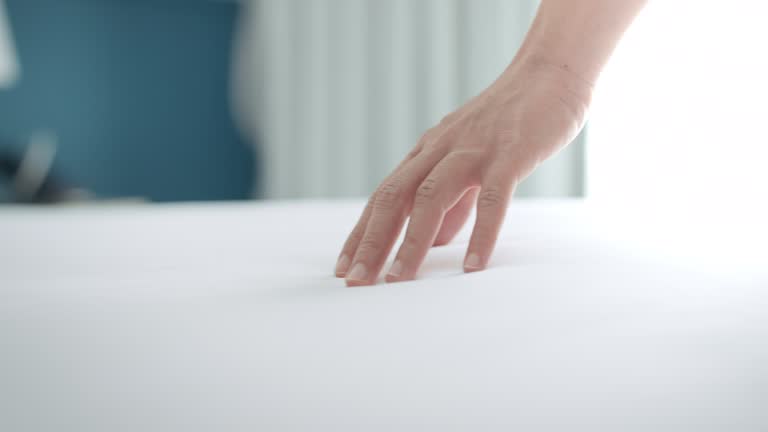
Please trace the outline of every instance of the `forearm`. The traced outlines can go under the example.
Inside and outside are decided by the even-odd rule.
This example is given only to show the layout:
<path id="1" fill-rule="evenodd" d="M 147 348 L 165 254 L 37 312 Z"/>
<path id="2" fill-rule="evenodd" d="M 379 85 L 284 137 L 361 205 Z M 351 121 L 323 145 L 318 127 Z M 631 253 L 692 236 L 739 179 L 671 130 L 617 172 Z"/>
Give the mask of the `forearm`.
<path id="1" fill-rule="evenodd" d="M 648 0 L 542 0 L 538 13 L 512 67 L 517 63 L 524 62 L 542 63 L 566 72 L 572 73 L 591 85 L 595 83 L 621 37 Z"/>

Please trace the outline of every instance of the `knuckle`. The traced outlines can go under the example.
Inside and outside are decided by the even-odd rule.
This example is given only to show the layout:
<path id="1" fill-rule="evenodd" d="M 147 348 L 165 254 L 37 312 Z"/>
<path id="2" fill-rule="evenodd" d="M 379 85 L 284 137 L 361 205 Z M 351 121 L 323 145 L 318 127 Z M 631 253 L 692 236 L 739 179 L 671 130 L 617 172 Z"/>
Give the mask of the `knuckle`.
<path id="1" fill-rule="evenodd" d="M 453 112 L 444 116 L 441 120 L 439 124 L 443 126 L 447 126 L 451 124 L 460 117 L 458 112 Z"/>
<path id="2" fill-rule="evenodd" d="M 412 153 L 417 153 L 431 144 L 434 139 L 438 134 L 436 128 L 430 128 L 424 132 L 419 138 L 416 146 L 412 151 Z"/>
<path id="3" fill-rule="evenodd" d="M 441 153 L 446 153 L 454 139 L 456 132 L 452 127 L 447 126 L 443 126 L 438 128 L 434 128 L 428 131 L 422 138 L 419 145 L 421 152 L 430 153 L 438 152 Z"/>
<path id="4" fill-rule="evenodd" d="M 504 200 L 503 193 L 500 188 L 495 187 L 491 187 L 482 190 L 478 197 L 478 208 L 490 208 L 499 206 Z"/>
<path id="5" fill-rule="evenodd" d="M 377 195 L 377 191 L 371 194 L 371 195 L 368 199 L 366 205 L 366 210 L 368 210 L 372 209 L 375 203 Z"/>
<path id="6" fill-rule="evenodd" d="M 376 197 L 373 203 L 373 208 L 381 210 L 389 210 L 395 208 L 402 199 L 402 188 L 398 182 L 386 182 L 377 190 Z"/>
<path id="7" fill-rule="evenodd" d="M 420 204 L 427 203 L 433 201 L 436 196 L 437 192 L 437 180 L 433 178 L 426 178 L 420 185 L 417 189 L 415 198 L 415 202 Z"/>
<path id="8" fill-rule="evenodd" d="M 410 150 L 406 156 L 406 159 L 412 159 L 416 157 L 421 151 L 423 147 L 423 145 L 418 143 L 415 147 Z"/>
<path id="9" fill-rule="evenodd" d="M 433 127 L 424 131 L 419 138 L 418 142 L 421 143 L 425 143 L 431 141 L 434 136 L 435 136 L 437 132 L 437 128 Z"/>

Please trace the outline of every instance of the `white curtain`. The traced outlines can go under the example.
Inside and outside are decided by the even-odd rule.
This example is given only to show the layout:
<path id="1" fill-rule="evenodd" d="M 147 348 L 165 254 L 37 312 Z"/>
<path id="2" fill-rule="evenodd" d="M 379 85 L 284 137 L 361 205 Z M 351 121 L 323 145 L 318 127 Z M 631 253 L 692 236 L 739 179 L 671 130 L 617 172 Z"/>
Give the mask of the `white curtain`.
<path id="1" fill-rule="evenodd" d="M 10 85 L 15 81 L 18 71 L 18 65 L 13 46 L 8 19 L 7 19 L 4 0 L 0 0 L 0 88 Z"/>
<path id="2" fill-rule="evenodd" d="M 535 13 L 538 2 L 534 0 L 255 0 L 245 3 L 237 35 L 234 97 L 239 124 L 257 147 L 261 163 L 258 169 L 264 198 L 278 198 L 363 196 L 369 193 L 415 143 L 422 132 L 492 82 L 514 56 Z M 580 141 L 545 165 L 521 187 L 520 195 L 557 196 L 579 195 L 582 190 L 582 147 Z"/>

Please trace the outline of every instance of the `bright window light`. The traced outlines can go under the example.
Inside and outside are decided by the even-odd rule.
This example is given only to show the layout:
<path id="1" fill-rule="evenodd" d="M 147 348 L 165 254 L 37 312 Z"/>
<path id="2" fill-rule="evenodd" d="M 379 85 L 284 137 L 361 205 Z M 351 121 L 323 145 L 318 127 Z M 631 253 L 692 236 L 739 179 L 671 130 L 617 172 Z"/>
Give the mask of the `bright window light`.
<path id="1" fill-rule="evenodd" d="M 629 31 L 604 74 L 594 103 L 587 155 L 587 196 L 596 200 L 625 201 L 645 201 L 680 206 L 689 203 L 717 203 L 725 210 L 727 202 L 737 203 L 742 210 L 747 205 L 764 210 L 768 199 L 768 140 L 765 135 L 768 124 L 768 28 L 765 21 L 768 4 L 752 0 L 722 1 L 658 1 L 652 2 Z"/>

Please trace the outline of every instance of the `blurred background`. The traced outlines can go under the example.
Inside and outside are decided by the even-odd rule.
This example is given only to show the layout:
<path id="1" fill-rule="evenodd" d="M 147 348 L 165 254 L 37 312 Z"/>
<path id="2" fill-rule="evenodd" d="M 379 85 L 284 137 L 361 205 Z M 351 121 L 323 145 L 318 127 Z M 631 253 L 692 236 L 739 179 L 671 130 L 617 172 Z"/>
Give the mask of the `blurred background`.
<path id="1" fill-rule="evenodd" d="M 95 198 L 137 198 L 158 201 L 366 196 L 432 124 L 490 83 L 513 56 L 536 10 L 536 1 L 471 0 L 402 0 L 382 2 L 371 0 L 277 0 L 245 1 L 187 0 L 0 0 L 0 153 L 3 163 L 1 199 L 20 201 Z M 583 193 L 582 148 L 578 143 L 525 185 L 522 194 L 575 195 Z"/>
<path id="2" fill-rule="evenodd" d="M 537 9 L 537 0 L 56 0 L 0 0 L 0 203 L 123 198 L 164 201 L 356 197 L 367 195 L 407 152 L 424 130 L 488 85 L 512 59 Z M 652 2 L 625 39 L 602 79 L 589 126 L 571 146 L 546 163 L 519 188 L 518 196 L 553 197 L 586 196 L 611 200 L 646 198 L 674 201 L 736 198 L 750 200 L 765 194 L 768 148 L 763 130 L 767 64 L 763 45 L 768 33 L 758 20 L 764 5 L 744 1 Z"/>
<path id="3" fill-rule="evenodd" d="M 242 199 L 250 197 L 255 161 L 253 147 L 241 136 L 232 121 L 229 93 L 232 35 L 238 11 L 237 4 L 204 0 L 0 0 L 0 81 L 0 151 L 5 169 L 6 198 L 20 200 L 59 199 L 62 189 L 76 188 L 88 191 L 91 196 L 108 198 L 135 197 L 159 201 L 218 199 Z M 45 185 L 41 175 L 56 181 Z"/>

